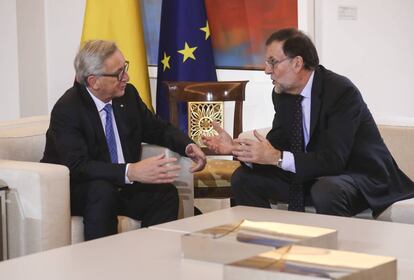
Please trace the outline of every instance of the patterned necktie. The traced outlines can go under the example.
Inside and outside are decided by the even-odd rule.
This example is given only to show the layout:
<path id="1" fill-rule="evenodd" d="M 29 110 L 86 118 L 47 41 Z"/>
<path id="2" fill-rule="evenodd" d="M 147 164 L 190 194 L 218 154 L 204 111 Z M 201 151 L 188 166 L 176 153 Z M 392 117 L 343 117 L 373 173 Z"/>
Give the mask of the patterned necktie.
<path id="1" fill-rule="evenodd" d="M 299 152 L 303 152 L 304 143 L 303 136 L 302 111 L 302 107 L 301 102 L 304 96 L 298 95 L 294 96 L 293 119 L 292 123 L 291 140 L 291 153 Z M 304 194 L 303 185 L 299 184 L 294 181 L 291 185 L 289 189 L 289 202 L 288 209 L 294 211 L 299 211 L 304 212 Z"/>
<path id="2" fill-rule="evenodd" d="M 106 116 L 105 133 L 106 139 L 111 160 L 112 163 L 118 163 L 117 147 L 116 144 L 115 136 L 112 123 L 112 105 L 110 104 L 106 104 L 103 110 L 106 112 Z"/>

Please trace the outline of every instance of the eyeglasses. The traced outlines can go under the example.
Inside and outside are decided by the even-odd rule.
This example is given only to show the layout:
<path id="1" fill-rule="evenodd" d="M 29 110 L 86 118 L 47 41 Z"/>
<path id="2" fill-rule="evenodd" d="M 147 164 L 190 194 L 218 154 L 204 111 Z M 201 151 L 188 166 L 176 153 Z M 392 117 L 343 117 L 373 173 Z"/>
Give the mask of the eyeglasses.
<path id="1" fill-rule="evenodd" d="M 287 60 L 292 59 L 288 57 L 285 58 L 280 60 L 268 59 L 265 60 L 265 64 L 266 66 L 270 66 L 270 67 L 272 70 L 278 65 L 284 61 Z"/>
<path id="2" fill-rule="evenodd" d="M 97 76 L 114 77 L 118 79 L 118 81 L 122 81 L 123 78 L 125 73 L 127 73 L 129 68 L 129 61 L 125 61 L 124 67 L 116 72 L 112 74 L 105 74 L 107 73 L 96 75 Z"/>

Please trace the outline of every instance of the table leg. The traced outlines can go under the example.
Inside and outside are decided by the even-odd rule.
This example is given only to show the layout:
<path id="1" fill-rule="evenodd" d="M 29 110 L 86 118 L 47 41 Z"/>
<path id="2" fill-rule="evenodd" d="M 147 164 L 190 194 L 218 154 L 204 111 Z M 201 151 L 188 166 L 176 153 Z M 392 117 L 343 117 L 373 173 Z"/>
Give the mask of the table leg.
<path id="1" fill-rule="evenodd" d="M 7 236 L 7 217 L 6 200 L 6 196 L 8 188 L 7 186 L 0 186 L 0 261 L 2 260 L 6 260 L 8 257 Z"/>

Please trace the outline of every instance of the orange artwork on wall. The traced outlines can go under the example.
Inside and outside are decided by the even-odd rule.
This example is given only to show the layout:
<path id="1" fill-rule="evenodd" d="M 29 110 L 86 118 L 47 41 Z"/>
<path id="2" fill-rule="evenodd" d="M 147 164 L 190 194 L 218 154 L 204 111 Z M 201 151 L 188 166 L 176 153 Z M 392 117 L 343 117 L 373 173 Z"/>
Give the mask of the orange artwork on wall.
<path id="1" fill-rule="evenodd" d="M 215 56 L 216 66 L 221 67 L 238 68 L 242 67 L 251 68 L 262 68 L 264 56 L 264 43 L 268 36 L 276 30 L 285 27 L 297 27 L 298 23 L 297 0 L 205 0 L 209 24 Z"/>
<path id="2" fill-rule="evenodd" d="M 213 46 L 215 65 L 218 68 L 226 68 L 263 69 L 264 52 L 265 48 L 264 45 L 265 41 L 270 34 L 278 29 L 286 27 L 298 27 L 298 9 L 297 0 L 205 0 L 206 9 Z M 151 65 L 158 65 L 158 49 L 162 0 L 141 0 L 143 21 L 148 63 Z"/>

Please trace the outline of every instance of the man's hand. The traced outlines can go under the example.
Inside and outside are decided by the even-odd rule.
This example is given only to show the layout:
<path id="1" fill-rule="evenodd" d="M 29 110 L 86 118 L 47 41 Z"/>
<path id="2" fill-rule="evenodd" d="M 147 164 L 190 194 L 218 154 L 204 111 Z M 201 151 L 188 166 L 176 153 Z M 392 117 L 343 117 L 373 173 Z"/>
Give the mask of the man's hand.
<path id="1" fill-rule="evenodd" d="M 233 151 L 233 155 L 237 157 L 238 160 L 245 162 L 261 164 L 265 164 L 276 165 L 277 161 L 281 157 L 281 152 L 273 147 L 267 139 L 254 130 L 254 135 L 258 141 L 247 139 L 237 139 L 233 141 L 239 144 L 235 150 Z"/>
<path id="2" fill-rule="evenodd" d="M 192 159 L 195 164 L 189 171 L 193 173 L 201 170 L 205 168 L 206 162 L 206 157 L 204 153 L 196 144 L 192 143 L 186 146 L 185 153 L 188 157 Z"/>
<path id="3" fill-rule="evenodd" d="M 156 184 L 167 183 L 171 183 L 178 177 L 180 166 L 176 163 L 177 159 L 172 157 L 173 158 L 166 158 L 164 153 L 160 155 L 148 158 L 138 162 L 129 164 L 127 175 L 129 180 L 144 183 L 150 183 Z"/>
<path id="4" fill-rule="evenodd" d="M 201 138 L 203 142 L 208 148 L 209 149 L 218 154 L 231 154 L 234 148 L 235 144 L 231 136 L 222 128 L 221 128 L 219 124 L 215 122 L 212 122 L 213 129 L 219 134 L 215 136 L 201 136 Z"/>

